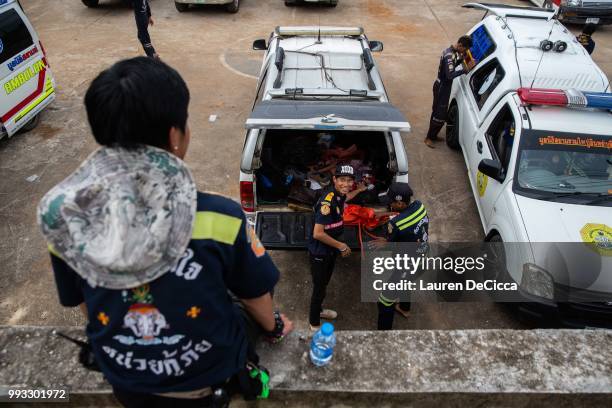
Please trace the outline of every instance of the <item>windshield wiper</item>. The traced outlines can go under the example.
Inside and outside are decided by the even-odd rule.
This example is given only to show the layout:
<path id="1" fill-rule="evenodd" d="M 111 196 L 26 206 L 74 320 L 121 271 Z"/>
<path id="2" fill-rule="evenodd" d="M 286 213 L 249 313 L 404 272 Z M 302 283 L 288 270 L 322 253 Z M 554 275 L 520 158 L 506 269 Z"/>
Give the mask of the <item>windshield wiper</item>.
<path id="1" fill-rule="evenodd" d="M 601 199 L 603 198 L 612 197 L 612 196 L 606 193 L 585 192 L 577 191 L 561 193 L 550 192 L 551 194 L 541 199 L 545 200 L 550 201 L 554 199 L 575 196 L 596 196 L 593 200 L 587 203 L 588 204 L 596 203 L 600 201 L 606 201 Z"/>

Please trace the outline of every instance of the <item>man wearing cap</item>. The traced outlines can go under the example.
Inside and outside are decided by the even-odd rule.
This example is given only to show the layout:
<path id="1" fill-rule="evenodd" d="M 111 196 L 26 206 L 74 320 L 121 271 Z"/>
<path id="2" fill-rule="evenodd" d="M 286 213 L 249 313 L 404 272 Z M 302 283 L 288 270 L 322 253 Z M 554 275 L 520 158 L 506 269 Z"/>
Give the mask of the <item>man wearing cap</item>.
<path id="1" fill-rule="evenodd" d="M 338 253 L 343 257 L 348 257 L 351 253 L 350 248 L 341 239 L 343 231 L 343 215 L 345 202 L 349 201 L 367 188 L 362 184 L 352 191 L 355 178 L 355 172 L 353 167 L 349 165 L 337 165 L 331 188 L 322 193 L 321 197 L 314 206 L 314 227 L 308 248 L 310 256 L 312 282 L 313 286 L 310 307 L 309 320 L 311 329 L 318 329 L 321 324 L 320 319 L 337 319 L 337 313 L 333 310 L 321 308 L 325 296 L 327 287 L 332 275 Z"/>
<path id="2" fill-rule="evenodd" d="M 389 206 L 390 211 L 400 213 L 388 221 L 386 228 L 387 237 L 381 239 L 372 246 L 379 246 L 387 242 L 415 242 L 428 243 L 428 233 L 429 219 L 424 205 L 419 200 L 411 201 L 413 192 L 408 183 L 398 182 L 393 182 L 387 192 L 380 195 L 381 201 Z M 398 302 L 397 294 L 384 292 L 379 295 L 378 306 L 378 330 L 388 330 L 392 329 L 394 314 L 395 310 L 405 317 L 409 317 L 410 302 Z M 394 281 L 399 279 L 397 275 L 390 278 Z M 405 295 L 409 297 L 409 291 Z"/>

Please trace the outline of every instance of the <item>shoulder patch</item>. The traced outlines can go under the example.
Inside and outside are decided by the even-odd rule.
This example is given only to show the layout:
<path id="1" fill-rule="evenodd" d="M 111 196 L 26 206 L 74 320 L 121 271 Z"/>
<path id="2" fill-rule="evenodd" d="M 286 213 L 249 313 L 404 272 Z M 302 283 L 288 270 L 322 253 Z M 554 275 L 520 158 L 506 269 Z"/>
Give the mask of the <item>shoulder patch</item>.
<path id="1" fill-rule="evenodd" d="M 330 207 L 329 205 L 324 203 L 321 207 L 320 210 L 321 214 L 324 215 L 328 215 L 330 212 Z"/>
<path id="2" fill-rule="evenodd" d="M 324 200 L 325 201 L 331 201 L 334 196 L 334 194 L 335 193 L 332 192 L 328 193 Z"/>

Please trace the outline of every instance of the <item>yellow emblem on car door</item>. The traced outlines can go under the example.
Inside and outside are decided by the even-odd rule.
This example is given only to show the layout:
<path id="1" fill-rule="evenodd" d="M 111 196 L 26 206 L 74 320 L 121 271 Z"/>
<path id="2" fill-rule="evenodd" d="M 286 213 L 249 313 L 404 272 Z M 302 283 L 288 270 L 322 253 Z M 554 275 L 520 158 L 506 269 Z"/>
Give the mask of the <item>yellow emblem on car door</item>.
<path id="1" fill-rule="evenodd" d="M 583 242 L 589 244 L 598 253 L 603 256 L 612 256 L 612 228 L 611 228 L 604 224 L 587 223 L 580 231 Z"/>
<path id="2" fill-rule="evenodd" d="M 486 191 L 487 186 L 488 182 L 488 176 L 487 176 L 479 171 L 477 173 L 477 177 L 476 181 L 479 195 L 481 197 L 483 197 Z"/>

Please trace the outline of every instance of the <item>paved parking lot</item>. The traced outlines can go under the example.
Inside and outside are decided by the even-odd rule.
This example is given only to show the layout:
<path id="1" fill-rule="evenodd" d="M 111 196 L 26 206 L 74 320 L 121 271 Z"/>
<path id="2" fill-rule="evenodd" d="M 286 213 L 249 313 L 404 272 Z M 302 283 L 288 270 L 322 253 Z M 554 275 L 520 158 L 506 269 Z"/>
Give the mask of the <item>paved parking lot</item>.
<path id="1" fill-rule="evenodd" d="M 243 0 L 239 14 L 227 14 L 222 8 L 201 7 L 179 15 L 171 0 L 150 0 L 156 25 L 150 31 L 154 44 L 163 60 L 178 69 L 190 87 L 192 98 L 190 108 L 191 146 L 186 158 L 200 189 L 215 191 L 237 199 L 239 161 L 245 133 L 243 126 L 251 108 L 262 54 L 250 49 L 255 38 L 266 38 L 276 25 L 358 25 L 364 27 L 369 38 L 384 41 L 386 51 L 376 55 L 390 99 L 408 118 L 414 130 L 403 137 L 410 161 L 410 179 L 417 196 L 429 208 L 431 240 L 444 241 L 480 241 L 483 236 L 462 157 L 441 144 L 433 151 L 421 143 L 427 129 L 431 105 L 431 84 L 435 77 L 440 52 L 482 17 L 482 12 L 460 9 L 460 0 L 341 0 L 337 8 L 317 7 L 285 7 L 282 0 Z M 77 0 L 21 0 L 47 51 L 57 82 L 58 99 L 45 113 L 37 130 L 0 142 L 0 324 L 78 325 L 84 321 L 76 310 L 64 310 L 58 304 L 46 249 L 35 220 L 36 205 L 44 193 L 66 176 L 96 147 L 89 132 L 82 101 L 89 82 L 102 69 L 120 59 L 143 54 L 136 37 L 133 13 L 117 0 L 102 0 L 99 9 L 87 9 Z M 453 304 L 415 304 L 412 319 L 397 321 L 396 328 L 437 329 L 466 328 L 524 328 L 532 325 L 521 321 L 512 313 L 495 305 Z M 359 302 L 359 257 L 354 255 L 349 259 L 340 261 L 328 291 L 327 304 L 342 314 L 337 324 L 340 329 L 375 329 L 376 306 Z M 278 303 L 296 322 L 298 328 L 305 328 L 310 287 L 307 254 L 300 252 L 273 252 L 272 256 L 283 273 L 275 296 Z M 608 75 L 612 74 L 612 28 L 602 28 L 594 37 L 597 43 L 594 58 Z M 209 115 L 217 115 L 216 122 L 209 121 Z"/>

